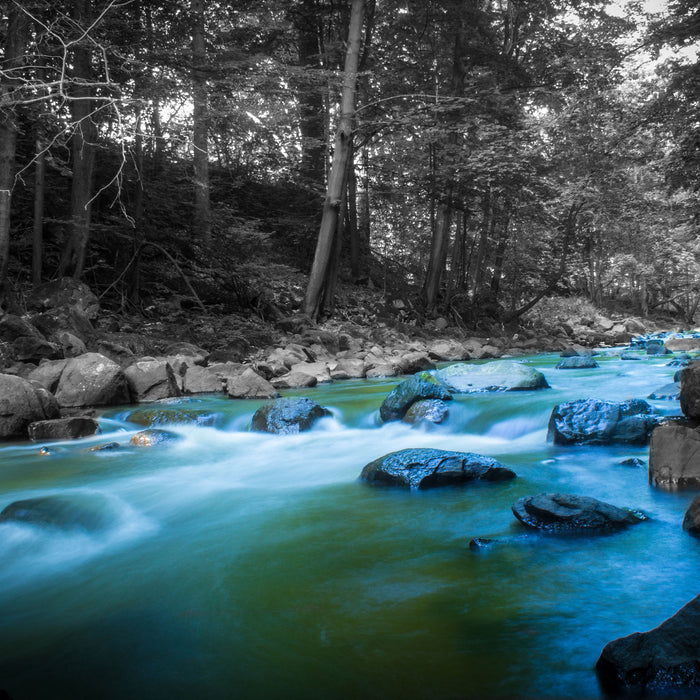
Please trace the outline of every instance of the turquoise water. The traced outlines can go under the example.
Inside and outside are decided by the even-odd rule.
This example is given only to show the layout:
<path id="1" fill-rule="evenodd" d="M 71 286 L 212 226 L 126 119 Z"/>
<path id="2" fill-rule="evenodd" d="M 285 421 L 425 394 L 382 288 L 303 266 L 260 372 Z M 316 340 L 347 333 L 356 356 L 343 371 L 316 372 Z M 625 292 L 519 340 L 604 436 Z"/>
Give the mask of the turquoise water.
<path id="1" fill-rule="evenodd" d="M 128 408 L 105 411 L 99 438 L 54 445 L 52 455 L 39 455 L 39 444 L 11 444 L 0 448 L 0 509 L 15 500 L 43 495 L 80 493 L 108 499 L 112 524 L 96 534 L 0 523 L 0 686 L 15 700 L 42 698 L 492 698 L 513 697 L 600 698 L 593 665 L 609 640 L 656 626 L 698 593 L 699 545 L 680 528 L 692 493 L 669 494 L 649 488 L 646 470 L 619 465 L 627 457 L 647 458 L 647 448 L 554 447 L 546 441 L 546 423 L 555 403 L 576 398 L 641 399 L 671 380 L 675 370 L 664 357 L 628 362 L 603 357 L 597 370 L 555 370 L 556 356 L 546 355 L 526 359 L 546 374 L 551 390 L 457 396 L 448 424 L 429 430 L 378 424 L 377 409 L 397 380 L 339 382 L 303 391 L 334 413 L 309 433 L 293 436 L 254 435 L 245 429 L 259 403 L 208 397 L 184 402 L 218 414 L 217 427 L 172 426 L 182 439 L 171 445 L 139 449 L 127 447 L 129 436 L 141 428 L 127 422 Z M 423 446 L 477 452 L 498 458 L 519 475 L 513 482 L 418 493 L 371 489 L 356 480 L 364 464 L 392 450 Z M 556 537 L 525 533 L 509 510 L 518 497 L 547 490 L 589 495 L 618 505 L 643 509 L 651 519 L 625 532 L 601 537 Z M 474 536 L 499 538 L 497 545 L 475 554 L 467 546 Z M 677 401 L 652 401 L 661 413 L 679 413 Z M 117 441 L 120 449 L 90 453 L 89 445 Z"/>

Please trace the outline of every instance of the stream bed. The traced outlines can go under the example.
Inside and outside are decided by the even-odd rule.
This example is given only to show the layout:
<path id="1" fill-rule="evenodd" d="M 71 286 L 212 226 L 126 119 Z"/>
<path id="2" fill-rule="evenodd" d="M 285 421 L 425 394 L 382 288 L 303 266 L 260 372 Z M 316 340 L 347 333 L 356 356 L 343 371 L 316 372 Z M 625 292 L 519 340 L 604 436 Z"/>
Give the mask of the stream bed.
<path id="1" fill-rule="evenodd" d="M 307 395 L 333 412 L 305 434 L 283 436 L 252 433 L 246 429 L 261 401 L 238 401 L 206 396 L 170 402 L 213 411 L 218 427 L 167 426 L 181 437 L 173 444 L 144 448 L 127 447 L 129 436 L 142 428 L 127 421 L 129 406 L 103 411 L 101 436 L 51 445 L 52 454 L 40 455 L 41 444 L 7 443 L 0 448 L 0 510 L 15 500 L 58 494 L 98 499 L 107 524 L 92 532 L 0 522 L 0 686 L 15 700 L 78 698 L 220 699 L 227 698 L 600 698 L 601 694 L 593 667 L 604 645 L 612 639 L 655 627 L 699 593 L 700 545 L 680 527 L 693 493 L 668 493 L 650 488 L 646 468 L 623 466 L 625 458 L 648 459 L 648 447 L 559 447 L 546 441 L 547 421 L 554 404 L 578 398 L 641 399 L 672 380 L 675 370 L 664 356 L 632 361 L 600 356 L 598 370 L 556 370 L 557 355 L 547 354 L 522 358 L 545 374 L 551 390 L 454 395 L 448 423 L 428 429 L 378 422 L 378 407 L 399 379 L 343 381 L 285 395 Z M 518 473 L 514 481 L 419 492 L 372 488 L 357 480 L 364 465 L 384 454 L 411 446 L 475 452 L 494 457 Z M 573 493 L 644 511 L 650 519 L 624 532 L 601 536 L 546 536 L 524 530 L 509 509 L 518 497 L 544 491 Z M 498 544 L 477 553 L 468 548 L 472 537 L 497 538 Z M 649 401 L 661 414 L 679 414 L 678 401 Z M 89 452 L 88 447 L 111 441 L 121 443 L 118 449 Z"/>

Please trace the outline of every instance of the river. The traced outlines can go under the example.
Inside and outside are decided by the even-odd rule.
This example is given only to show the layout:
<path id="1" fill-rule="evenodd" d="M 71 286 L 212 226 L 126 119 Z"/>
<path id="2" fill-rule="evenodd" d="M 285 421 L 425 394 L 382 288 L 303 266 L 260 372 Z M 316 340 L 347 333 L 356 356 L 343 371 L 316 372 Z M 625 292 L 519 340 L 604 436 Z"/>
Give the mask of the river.
<path id="1" fill-rule="evenodd" d="M 0 447 L 0 509 L 19 499 L 54 494 L 99 499 L 108 513 L 106 527 L 94 532 L 0 523 L 0 685 L 14 700 L 80 698 L 181 700 L 187 698 L 493 698 L 514 697 L 601 698 L 593 667 L 604 645 L 612 639 L 659 625 L 699 592 L 700 546 L 680 526 L 693 493 L 667 493 L 650 488 L 646 469 L 619 464 L 628 457 L 647 457 L 647 447 L 556 447 L 546 441 L 547 420 L 555 403 L 586 397 L 616 400 L 643 398 L 670 381 L 676 369 L 663 356 L 630 361 L 604 356 L 592 370 L 555 370 L 558 357 L 548 353 L 523 359 L 546 374 L 551 390 L 455 396 L 448 423 L 426 431 L 395 423 L 379 426 L 377 408 L 398 379 L 339 382 L 285 395 L 307 395 L 333 411 L 310 432 L 288 437 L 247 432 L 251 415 L 262 402 L 205 397 L 178 402 L 217 413 L 217 427 L 174 426 L 178 442 L 151 448 L 128 448 L 129 436 L 141 428 L 127 422 L 128 406 L 103 411 L 100 437 L 52 445 L 53 454 L 41 456 L 38 444 L 14 443 Z M 396 449 L 425 446 L 494 456 L 518 474 L 514 481 L 416 493 L 369 487 L 357 480 L 364 464 Z M 517 497 L 559 490 L 645 511 L 650 519 L 624 532 L 603 536 L 543 536 L 523 530 L 509 509 Z M 475 553 L 467 545 L 474 536 L 499 538 L 497 545 Z M 649 401 L 660 413 L 679 413 L 678 401 Z M 112 440 L 124 445 L 115 450 L 89 451 L 86 447 Z"/>

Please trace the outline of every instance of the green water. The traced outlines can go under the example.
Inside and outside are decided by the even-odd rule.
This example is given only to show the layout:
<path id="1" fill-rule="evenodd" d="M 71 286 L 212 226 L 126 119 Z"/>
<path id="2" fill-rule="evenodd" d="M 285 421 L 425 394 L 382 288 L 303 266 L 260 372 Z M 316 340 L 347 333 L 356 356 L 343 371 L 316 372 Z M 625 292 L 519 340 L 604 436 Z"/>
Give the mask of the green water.
<path id="1" fill-rule="evenodd" d="M 555 371 L 553 355 L 528 360 L 546 374 L 551 390 L 457 397 L 448 425 L 422 431 L 398 424 L 378 426 L 376 410 L 396 380 L 338 382 L 302 392 L 330 408 L 334 415 L 309 433 L 295 436 L 252 435 L 245 429 L 258 403 L 204 397 L 187 404 L 219 413 L 218 427 L 173 427 L 182 439 L 173 445 L 144 449 L 126 448 L 129 436 L 139 428 L 126 422 L 127 409 L 105 412 L 100 438 L 55 445 L 53 455 L 39 456 L 37 445 L 15 444 L 0 448 L 0 508 L 18 499 L 50 494 L 93 493 L 108 497 L 115 521 L 105 532 L 68 532 L 0 523 L 0 686 L 16 700 L 40 698 L 404 698 L 601 697 L 593 667 L 604 645 L 612 639 L 656 626 L 698 593 L 700 547 L 679 525 L 693 493 L 667 494 L 649 488 L 646 470 L 620 466 L 622 458 L 647 456 L 646 448 L 556 448 L 546 442 L 546 424 L 552 406 L 561 401 L 588 396 L 616 400 L 645 396 L 669 381 L 675 370 L 662 358 L 631 362 L 602 358 L 600 370 Z M 514 482 L 420 493 L 372 489 L 356 481 L 364 464 L 392 450 L 422 446 L 478 452 L 500 459 L 519 474 Z M 573 492 L 646 511 L 651 519 L 623 533 L 601 537 L 545 537 L 524 532 L 509 510 L 516 497 L 546 490 Z M 476 554 L 467 547 L 472 536 L 497 537 L 503 542 Z M 89 452 L 86 446 L 113 440 L 125 445 L 114 451 Z M 662 413 L 678 413 L 677 401 L 650 402 Z"/>

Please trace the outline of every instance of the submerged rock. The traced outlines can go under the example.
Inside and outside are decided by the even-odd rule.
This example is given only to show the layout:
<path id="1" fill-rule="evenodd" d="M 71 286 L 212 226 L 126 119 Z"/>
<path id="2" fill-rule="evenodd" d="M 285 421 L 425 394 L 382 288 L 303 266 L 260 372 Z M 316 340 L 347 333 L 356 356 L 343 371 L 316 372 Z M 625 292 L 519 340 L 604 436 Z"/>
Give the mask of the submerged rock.
<path id="1" fill-rule="evenodd" d="M 112 505 L 104 495 L 78 493 L 70 495 L 53 495 L 16 501 L 4 508 L 0 514 L 0 522 L 15 522 L 34 525 L 47 526 L 70 530 L 82 529 L 91 532 L 102 530 L 111 525 L 115 519 Z"/>
<path id="2" fill-rule="evenodd" d="M 221 414 L 202 409 L 198 409 L 178 407 L 151 407 L 136 409 L 127 415 L 127 421 L 140 425 L 149 427 L 166 425 L 170 424 L 177 425 L 190 425 L 213 426 L 221 418 Z"/>
<path id="3" fill-rule="evenodd" d="M 681 424 L 669 422 L 659 426 L 652 433 L 649 452 L 649 481 L 653 486 L 667 490 L 679 490 L 700 487 L 700 430 Z"/>
<path id="4" fill-rule="evenodd" d="M 675 697 L 685 697 L 690 693 L 696 697 L 700 692 L 700 596 L 697 596 L 670 618 L 654 629 L 644 633 L 637 632 L 610 642 L 605 646 L 596 664 L 596 671 L 602 686 L 607 692 L 616 694 L 633 693 L 637 696 L 644 695 Z"/>
<path id="5" fill-rule="evenodd" d="M 431 375 L 427 373 L 419 373 L 397 385 L 386 397 L 380 407 L 379 411 L 381 419 L 385 422 L 401 420 L 414 403 L 427 399 L 450 400 L 452 397 L 449 391 L 443 386 Z"/>
<path id="6" fill-rule="evenodd" d="M 487 391 L 504 391 L 531 390 L 549 388 L 549 385 L 541 372 L 523 363 L 514 361 L 499 360 L 478 365 L 474 364 L 454 364 L 434 372 L 434 376 L 451 391 L 462 393 L 467 393 Z"/>
<path id="7" fill-rule="evenodd" d="M 260 407 L 252 417 L 251 430 L 279 434 L 292 434 L 310 430 L 318 419 L 331 415 L 328 410 L 309 398 L 281 398 Z"/>
<path id="8" fill-rule="evenodd" d="M 537 495 L 519 498 L 512 506 L 513 515 L 524 525 L 531 528 L 553 532 L 611 531 L 621 529 L 646 519 L 642 514 L 612 505 L 593 498 L 559 493 L 542 493 Z"/>
<path id="9" fill-rule="evenodd" d="M 598 368 L 599 366 L 597 362 L 589 355 L 585 356 L 576 356 L 566 357 L 560 360 L 554 369 L 583 369 Z"/>
<path id="10" fill-rule="evenodd" d="M 672 382 L 656 390 L 648 396 L 649 399 L 654 400 L 678 400 L 680 396 L 680 388 L 679 384 Z"/>
<path id="11" fill-rule="evenodd" d="M 680 371 L 680 381 L 681 385 L 680 392 L 680 401 L 681 409 L 684 415 L 691 418 L 700 418 L 700 363 L 694 363 Z"/>
<path id="12" fill-rule="evenodd" d="M 411 425 L 430 424 L 439 424 L 444 422 L 449 416 L 449 409 L 447 404 L 443 401 L 439 399 L 425 399 L 413 403 L 403 417 L 402 421 Z"/>
<path id="13" fill-rule="evenodd" d="M 128 444 L 139 447 L 150 447 L 171 442 L 177 440 L 178 436 L 173 433 L 164 430 L 153 428 L 149 428 L 133 435 Z"/>
<path id="14" fill-rule="evenodd" d="M 594 399 L 580 399 L 556 405 L 553 410 L 549 420 L 547 438 L 560 445 L 586 444 L 608 445 L 613 444 L 646 444 L 652 431 L 662 418 L 653 414 L 653 409 L 645 400 L 637 399 L 621 402 L 613 402 Z"/>
<path id="15" fill-rule="evenodd" d="M 401 487 L 413 490 L 460 485 L 474 481 L 505 481 L 515 478 L 516 474 L 495 459 L 474 453 L 465 453 L 426 448 L 402 450 L 385 455 L 367 464 L 361 472 L 360 479 L 372 485 Z"/>

